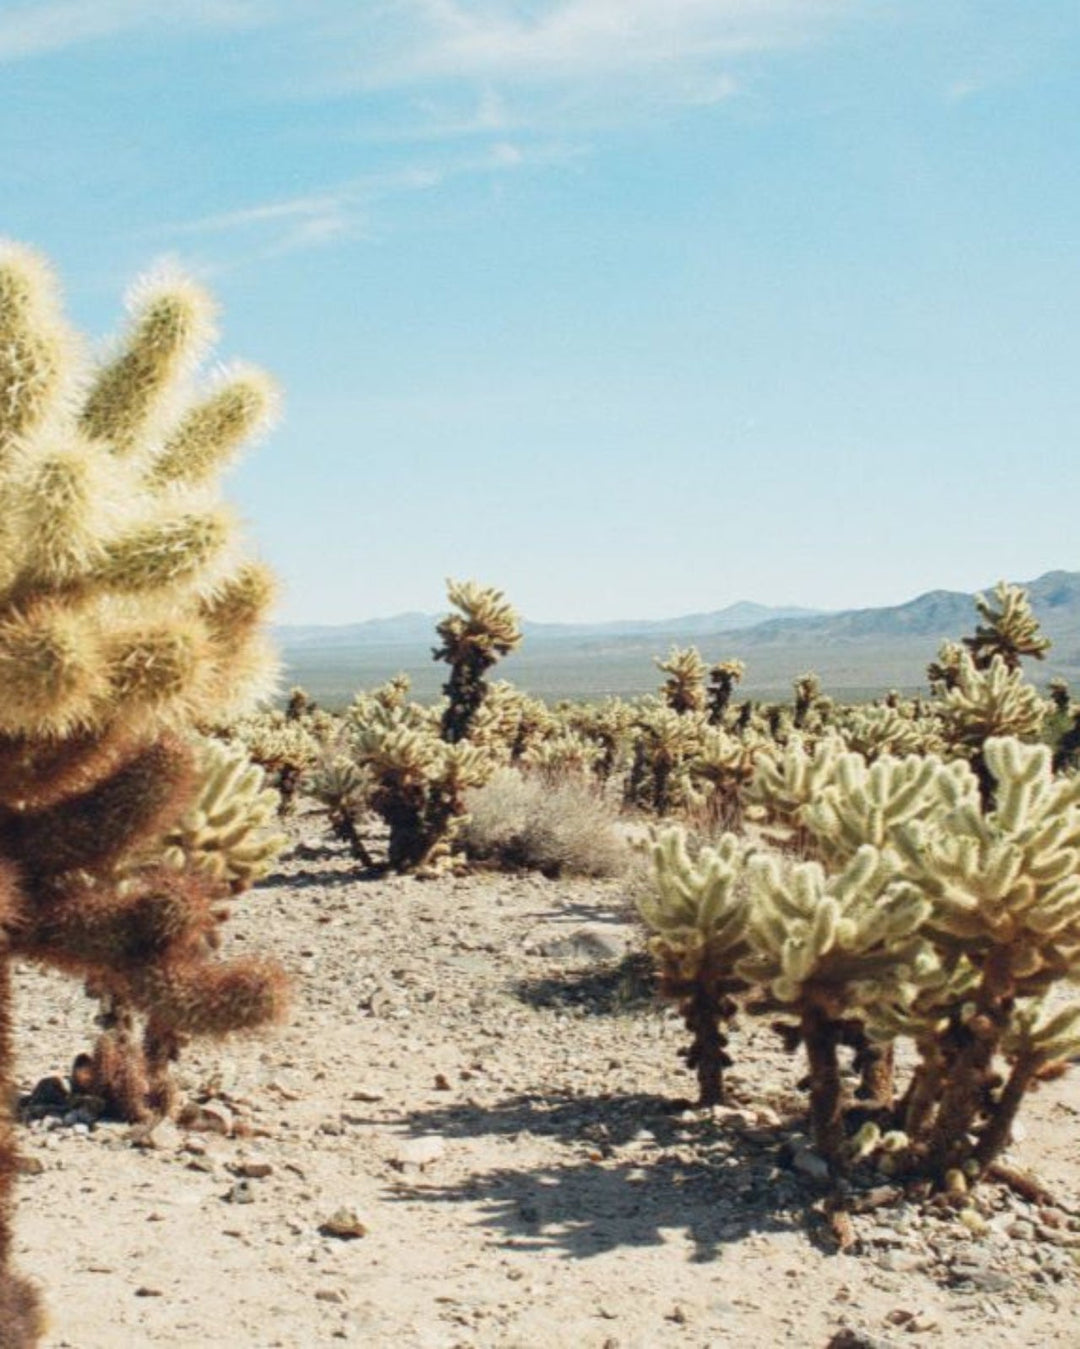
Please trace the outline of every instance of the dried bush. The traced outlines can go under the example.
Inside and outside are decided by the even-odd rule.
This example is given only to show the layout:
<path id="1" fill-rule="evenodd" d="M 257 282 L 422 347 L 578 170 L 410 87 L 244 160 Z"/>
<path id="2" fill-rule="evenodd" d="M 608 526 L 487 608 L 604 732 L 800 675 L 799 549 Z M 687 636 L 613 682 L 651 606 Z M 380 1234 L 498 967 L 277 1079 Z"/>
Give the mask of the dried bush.
<path id="1" fill-rule="evenodd" d="M 537 870 L 548 876 L 573 875 L 599 878 L 620 875 L 626 867 L 628 848 L 615 829 L 615 813 L 594 786 L 574 775 L 554 780 L 524 776 L 514 769 L 504 768 L 495 773 L 488 783 L 466 794 L 468 816 L 459 839 L 469 857 L 507 869 Z"/>

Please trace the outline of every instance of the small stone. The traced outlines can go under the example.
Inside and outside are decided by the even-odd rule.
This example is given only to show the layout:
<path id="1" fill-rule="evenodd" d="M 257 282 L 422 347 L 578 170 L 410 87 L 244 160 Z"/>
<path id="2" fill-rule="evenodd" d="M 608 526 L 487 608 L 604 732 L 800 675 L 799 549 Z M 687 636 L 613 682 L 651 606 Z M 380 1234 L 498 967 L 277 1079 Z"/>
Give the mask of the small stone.
<path id="1" fill-rule="evenodd" d="M 810 1149 L 803 1149 L 795 1154 L 792 1164 L 795 1170 L 815 1181 L 824 1182 L 829 1180 L 830 1174 L 828 1163 L 814 1151 Z"/>
<path id="2" fill-rule="evenodd" d="M 232 1134 L 235 1120 L 232 1111 L 220 1102 L 209 1102 L 202 1105 L 191 1103 L 184 1108 L 179 1118 L 179 1124 L 183 1127 L 199 1132 L 212 1133 L 227 1137 Z"/>
<path id="3" fill-rule="evenodd" d="M 907 1325 L 915 1319 L 915 1313 L 910 1310 L 903 1308 L 895 1308 L 886 1314 L 884 1319 L 888 1324 L 899 1327 Z"/>
<path id="4" fill-rule="evenodd" d="M 236 1182 L 226 1193 L 224 1197 L 225 1201 L 234 1204 L 248 1204 L 253 1203 L 255 1197 L 249 1181 L 245 1179 Z"/>
<path id="5" fill-rule="evenodd" d="M 323 1235 L 341 1239 L 355 1239 L 368 1235 L 368 1226 L 361 1218 L 356 1209 L 350 1206 L 341 1206 L 319 1226 L 319 1232 Z"/>
<path id="6" fill-rule="evenodd" d="M 144 1298 L 151 1297 L 159 1297 L 164 1295 L 161 1289 L 145 1286 L 140 1286 L 135 1291 L 135 1296 Z"/>
<path id="7" fill-rule="evenodd" d="M 242 1159 L 233 1165 L 232 1169 L 235 1174 L 248 1179 L 264 1179 L 273 1173 L 273 1164 L 267 1159 L 260 1156 L 253 1156 Z"/>
<path id="8" fill-rule="evenodd" d="M 442 1073 L 436 1073 L 434 1081 L 434 1089 L 441 1091 L 448 1091 L 452 1089 L 451 1084 L 446 1075 Z"/>
<path id="9" fill-rule="evenodd" d="M 45 1170 L 44 1164 L 40 1158 L 31 1154 L 19 1154 L 16 1160 L 16 1169 L 18 1174 L 29 1176 L 42 1174 Z"/>
<path id="10" fill-rule="evenodd" d="M 344 1294 L 338 1289 L 325 1288 L 327 1289 L 317 1289 L 314 1295 L 316 1300 L 340 1305 L 346 1301 Z"/>

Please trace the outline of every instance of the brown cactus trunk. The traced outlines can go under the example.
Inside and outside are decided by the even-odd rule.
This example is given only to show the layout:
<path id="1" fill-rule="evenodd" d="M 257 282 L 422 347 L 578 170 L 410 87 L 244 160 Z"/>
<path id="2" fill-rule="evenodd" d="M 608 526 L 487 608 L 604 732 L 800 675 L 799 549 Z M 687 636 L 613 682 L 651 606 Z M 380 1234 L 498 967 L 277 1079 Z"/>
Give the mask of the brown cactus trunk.
<path id="1" fill-rule="evenodd" d="M 801 1032 L 808 1058 L 810 1082 L 810 1120 L 814 1147 L 835 1175 L 841 1168 L 841 1152 L 845 1137 L 842 1110 L 842 1085 L 837 1051 L 841 1032 L 839 1024 L 817 1003 L 809 999 L 803 1003 L 801 1015 Z"/>

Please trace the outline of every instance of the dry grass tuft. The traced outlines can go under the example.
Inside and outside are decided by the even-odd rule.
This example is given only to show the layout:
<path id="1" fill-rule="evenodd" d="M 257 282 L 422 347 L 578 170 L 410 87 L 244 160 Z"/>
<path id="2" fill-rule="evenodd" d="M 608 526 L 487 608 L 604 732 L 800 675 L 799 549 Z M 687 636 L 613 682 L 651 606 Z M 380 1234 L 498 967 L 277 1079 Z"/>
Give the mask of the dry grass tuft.
<path id="1" fill-rule="evenodd" d="M 467 819 L 459 839 L 469 857 L 508 870 L 537 870 L 548 876 L 573 875 L 598 878 L 622 875 L 627 867 L 629 849 L 615 829 L 615 812 L 593 785 L 575 775 L 556 779 L 525 776 L 509 767 L 496 773 L 487 784 L 470 792 L 466 799 Z"/>

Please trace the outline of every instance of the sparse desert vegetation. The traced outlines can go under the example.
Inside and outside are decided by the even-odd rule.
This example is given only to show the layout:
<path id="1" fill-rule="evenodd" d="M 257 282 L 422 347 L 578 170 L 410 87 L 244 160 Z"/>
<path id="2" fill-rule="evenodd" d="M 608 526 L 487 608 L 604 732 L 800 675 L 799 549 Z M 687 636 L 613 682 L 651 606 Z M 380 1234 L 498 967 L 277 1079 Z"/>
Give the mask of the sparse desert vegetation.
<path id="1" fill-rule="evenodd" d="M 977 602 L 975 631 L 928 654 L 927 693 L 844 704 L 804 670 L 785 701 L 738 697 L 746 667 L 738 654 L 671 646 L 652 696 L 550 705 L 492 674 L 523 641 L 519 618 L 501 590 L 452 580 L 432 656 L 448 668 L 440 700 L 421 703 L 400 674 L 329 713 L 301 688 L 268 710 L 264 620 L 273 585 L 260 565 L 243 559 L 215 488 L 221 467 L 270 415 L 270 384 L 246 368 L 191 387 L 209 339 L 210 300 L 188 281 L 162 277 L 135 291 L 129 330 L 107 360 L 83 371 L 45 264 L 24 249 L 0 256 L 0 475 L 8 537 L 0 625 L 0 844 L 4 865 L 4 999 L 0 1064 L 12 1099 L 0 1151 L 0 1346 L 23 1349 L 49 1340 L 38 1286 L 11 1265 L 20 1243 L 10 1218 L 21 1141 L 29 1234 L 74 1174 L 134 1212 L 141 1168 L 200 1208 L 201 1262 L 151 1255 L 170 1274 L 168 1290 L 142 1281 L 139 1244 L 112 1264 L 86 1264 L 100 1214 L 86 1211 L 47 1263 L 60 1345 L 234 1342 L 210 1324 L 229 1296 L 213 1266 L 222 1259 L 253 1344 L 305 1344 L 330 1337 L 419 1344 L 552 1344 L 530 1260 L 575 1322 L 568 1343 L 621 1344 L 591 1320 L 611 1320 L 630 1344 L 656 1338 L 658 1318 L 719 1341 L 863 1344 L 873 1318 L 918 1333 L 963 1334 L 971 1309 L 948 1290 L 992 1292 L 1001 1333 L 1049 1343 L 1055 1311 L 1075 1307 L 1080 1208 L 1060 1121 L 1075 1113 L 1066 1072 L 1080 1038 L 1080 780 L 1075 767 L 1080 711 L 1060 678 L 1043 694 L 1027 676 L 1050 648 L 1023 589 L 1003 583 Z M 643 1308 L 585 1311 L 583 1287 L 551 1272 L 552 1251 L 580 1260 L 637 1246 L 660 1248 L 670 1228 L 692 1235 L 702 1262 L 728 1243 L 744 1264 L 766 1230 L 827 1289 L 845 1269 L 848 1307 L 814 1297 L 803 1325 L 750 1298 L 746 1319 L 697 1296 L 677 1254 L 651 1270 Z M 457 1244 L 488 1291 L 481 1313 L 447 1313 L 385 1286 L 449 1248 L 454 1213 L 477 1227 Z M 190 1042 L 281 1022 L 290 981 L 298 1007 L 294 1027 L 223 1051 L 228 1073 Z M 110 1276 L 124 1296 L 74 1330 L 80 1277 Z M 918 1309 L 882 1305 L 881 1271 L 918 1279 Z M 1051 1170 L 1031 1169 L 1014 1149 L 1030 1112 Z M 221 1203 L 267 1215 L 212 1230 Z M 268 1302 L 251 1291 L 267 1260 L 283 1291 Z M 389 1263 L 384 1281 L 352 1264 L 353 1247 Z M 90 1052 L 77 1052 L 96 1003 L 99 1033 Z M 76 975 L 92 1003 L 62 990 L 56 974 Z M 910 1264 L 879 1260 L 881 1245 L 913 1252 Z M 490 1296 L 503 1279 L 524 1284 L 520 1296 Z M 250 1257 L 220 1259 L 221 1234 Z M 162 1298 L 160 1314 L 122 1300 Z"/>

